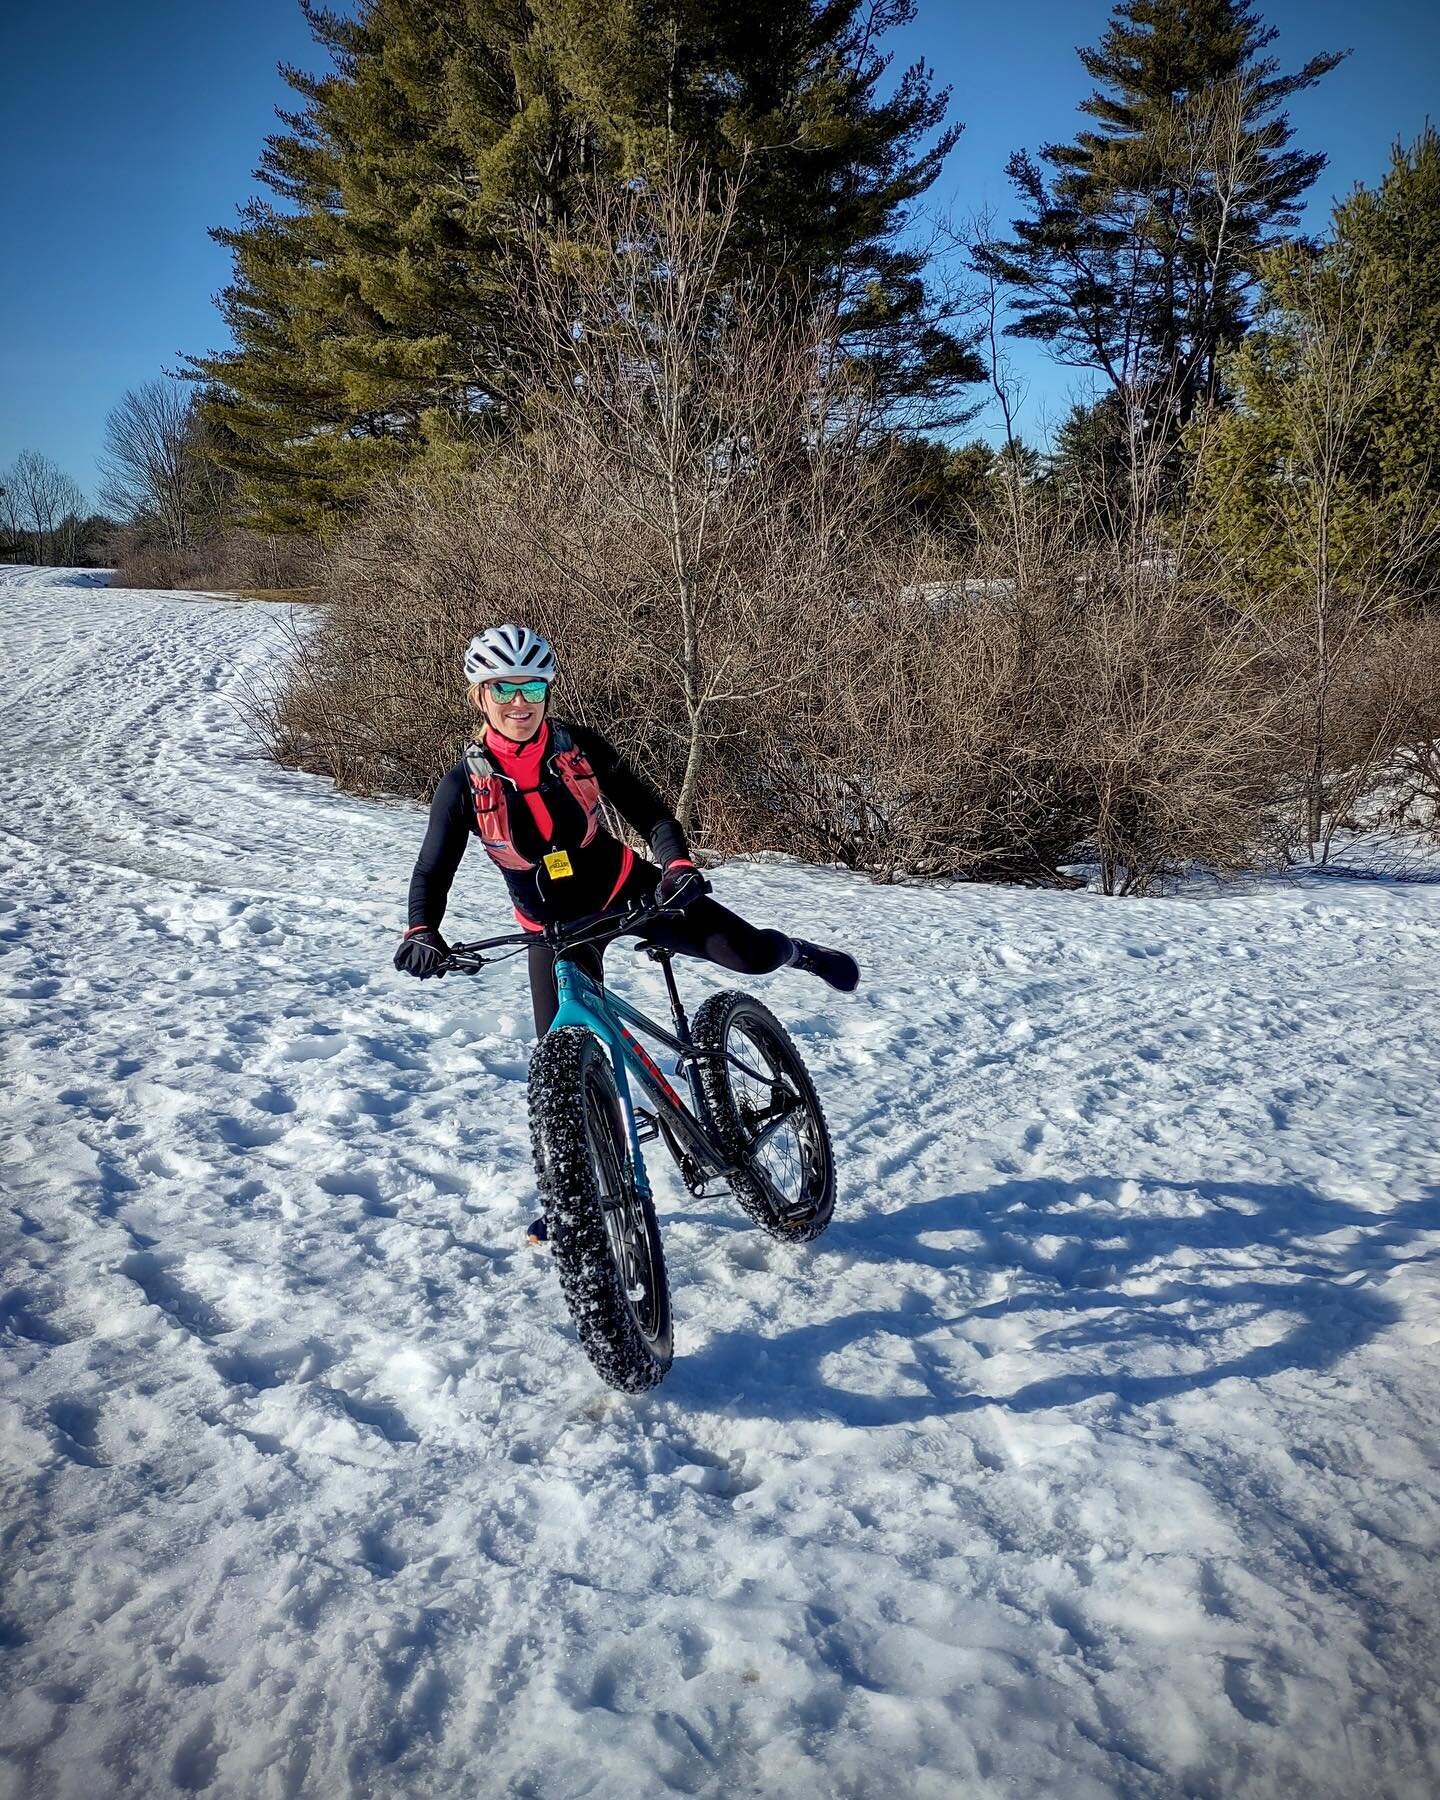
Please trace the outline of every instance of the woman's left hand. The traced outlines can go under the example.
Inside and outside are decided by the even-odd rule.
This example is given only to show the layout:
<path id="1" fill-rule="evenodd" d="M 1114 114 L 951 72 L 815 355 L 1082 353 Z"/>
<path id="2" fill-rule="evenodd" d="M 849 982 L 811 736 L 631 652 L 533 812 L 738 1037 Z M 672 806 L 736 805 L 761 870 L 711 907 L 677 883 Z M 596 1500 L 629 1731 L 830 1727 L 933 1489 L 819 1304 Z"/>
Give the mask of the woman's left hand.
<path id="1" fill-rule="evenodd" d="M 655 898 L 658 905 L 684 909 L 711 891 L 711 884 L 689 859 L 676 859 L 668 864 L 656 889 Z"/>

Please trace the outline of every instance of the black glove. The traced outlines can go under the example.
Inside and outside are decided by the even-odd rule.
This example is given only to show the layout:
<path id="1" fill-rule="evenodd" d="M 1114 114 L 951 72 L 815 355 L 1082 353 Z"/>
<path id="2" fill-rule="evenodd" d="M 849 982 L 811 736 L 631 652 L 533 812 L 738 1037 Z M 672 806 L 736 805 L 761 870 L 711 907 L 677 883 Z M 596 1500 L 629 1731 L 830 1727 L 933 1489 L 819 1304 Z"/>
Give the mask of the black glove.
<path id="1" fill-rule="evenodd" d="M 711 885 L 701 872 L 687 859 L 675 859 L 667 866 L 661 877 L 655 893 L 656 904 L 667 907 L 686 908 L 711 891 Z"/>
<path id="2" fill-rule="evenodd" d="M 443 964 L 450 956 L 450 947 L 437 929 L 422 926 L 410 929 L 403 937 L 394 957 L 394 968 L 423 980 L 434 976 L 443 977 L 445 970 Z"/>

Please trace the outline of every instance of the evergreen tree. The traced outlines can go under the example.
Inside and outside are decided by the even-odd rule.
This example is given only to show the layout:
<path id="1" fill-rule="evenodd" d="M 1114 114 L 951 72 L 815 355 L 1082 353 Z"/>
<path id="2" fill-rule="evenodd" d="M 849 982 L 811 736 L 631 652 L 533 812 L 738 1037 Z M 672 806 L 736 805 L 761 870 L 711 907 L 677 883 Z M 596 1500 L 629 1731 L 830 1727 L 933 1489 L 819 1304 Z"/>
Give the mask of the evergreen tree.
<path id="1" fill-rule="evenodd" d="M 504 209 L 516 201 L 552 205 L 566 174 L 563 107 L 532 44 L 534 26 L 523 0 L 369 0 L 354 20 L 301 0 L 313 33 L 334 64 L 327 76 L 283 71 L 304 104 L 281 117 L 287 129 L 269 138 L 257 175 L 277 198 L 247 205 L 237 226 L 211 232 L 233 252 L 234 278 L 219 299 L 236 348 L 189 360 L 191 372 L 207 381 L 206 414 L 222 437 L 256 524 L 281 531 L 323 531 L 376 481 L 427 448 L 435 453 L 483 433 L 508 397 L 514 302 L 503 273 Z"/>
<path id="2" fill-rule="evenodd" d="M 1075 404 L 1057 432 L 1047 472 L 1048 481 L 1074 503 L 1085 508 L 1088 523 L 1109 523 L 1127 510 L 1134 451 L 1128 437 L 1128 409 L 1113 391 L 1107 391 L 1089 405 Z"/>
<path id="3" fill-rule="evenodd" d="M 956 544 L 973 542 L 978 524 L 990 514 L 994 501 L 995 472 L 1001 455 L 979 438 L 954 448 L 934 438 L 908 438 L 886 446 L 886 454 L 892 457 L 897 486 L 911 515 Z"/>
<path id="4" fill-rule="evenodd" d="M 1316 543 L 1323 531 L 1325 578 L 1338 593 L 1378 579 L 1388 596 L 1440 593 L 1440 136 L 1429 126 L 1409 151 L 1396 148 L 1389 173 L 1376 189 L 1359 188 L 1335 210 L 1333 235 L 1319 251 L 1300 246 L 1265 259 L 1260 325 L 1227 361 L 1225 375 L 1236 405 L 1222 417 L 1196 422 L 1202 488 L 1211 502 L 1218 541 L 1243 579 L 1263 593 L 1283 594 L 1312 579 Z"/>
<path id="5" fill-rule="evenodd" d="M 979 374 L 967 345 L 926 291 L 923 255 L 896 242 L 910 206 L 933 182 L 957 132 L 940 129 L 946 102 L 920 64 L 905 72 L 890 100 L 876 98 L 887 64 L 875 37 L 913 14 L 912 0 L 774 0 L 770 6 L 722 0 L 367 0 L 354 19 L 301 0 L 315 37 L 334 65 L 324 77 L 284 71 L 302 103 L 268 142 L 258 175 L 275 197 L 246 207 L 237 226 L 212 233 L 233 252 L 234 278 L 219 299 L 236 348 L 189 360 L 256 522 L 270 529 L 325 531 L 379 478 L 422 455 L 448 460 L 498 425 L 515 394 L 518 296 L 505 263 L 517 207 L 546 221 L 563 219 L 578 177 L 602 168 L 622 175 L 679 152 L 746 175 L 738 251 L 835 287 L 849 349 L 863 360 L 880 399 L 938 422 L 963 415 L 953 397 Z"/>
<path id="6" fill-rule="evenodd" d="M 1393 319 L 1395 343 L 1385 387 L 1374 408 L 1373 451 L 1376 479 L 1403 504 L 1420 503 L 1426 494 L 1440 498 L 1440 132 L 1428 124 L 1411 147 L 1395 146 L 1390 169 L 1376 189 L 1358 188 L 1335 212 L 1335 250 L 1350 278 L 1381 303 Z"/>
<path id="7" fill-rule="evenodd" d="M 560 81 L 599 132 L 614 168 L 630 174 L 681 150 L 745 182 L 734 254 L 777 267 L 828 290 L 839 311 L 841 341 L 862 362 L 874 394 L 893 412 L 933 429 L 973 417 L 963 390 L 984 376 L 969 339 L 927 284 L 924 251 L 898 241 L 911 209 L 933 184 L 963 128 L 944 125 L 948 98 L 922 62 L 904 69 L 889 99 L 878 94 L 892 59 L 879 47 L 886 34 L 915 17 L 912 0 L 539 0 L 534 0 Z"/>
<path id="8" fill-rule="evenodd" d="M 1099 47 L 1079 52 L 1097 88 L 1079 109 L 1096 123 L 1068 144 L 1044 146 L 1038 159 L 1017 151 L 1007 168 L 1027 210 L 1013 225 L 1014 241 L 991 246 L 981 256 L 1013 290 L 1016 318 L 1006 330 L 1051 344 L 1062 361 L 1097 371 L 1126 404 L 1147 414 L 1147 428 L 1164 436 L 1216 392 L 1218 357 L 1242 337 L 1262 254 L 1295 229 L 1303 197 L 1326 163 L 1324 156 L 1287 149 L 1292 134 L 1283 102 L 1318 81 L 1342 59 L 1338 54 L 1318 55 L 1288 76 L 1264 52 L 1277 36 L 1243 0 L 1120 0 Z"/>

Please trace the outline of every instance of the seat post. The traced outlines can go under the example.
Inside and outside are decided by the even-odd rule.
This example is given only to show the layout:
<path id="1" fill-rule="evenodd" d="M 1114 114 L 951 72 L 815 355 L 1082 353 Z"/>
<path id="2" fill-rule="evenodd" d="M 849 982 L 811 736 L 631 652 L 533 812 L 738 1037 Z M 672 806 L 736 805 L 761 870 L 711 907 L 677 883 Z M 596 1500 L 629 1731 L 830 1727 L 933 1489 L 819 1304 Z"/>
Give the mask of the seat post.
<path id="1" fill-rule="evenodd" d="M 678 990 L 672 967 L 673 951 L 659 946 L 651 946 L 651 954 L 662 967 L 678 1036 L 688 1043 L 690 1039 L 690 1026 Z"/>

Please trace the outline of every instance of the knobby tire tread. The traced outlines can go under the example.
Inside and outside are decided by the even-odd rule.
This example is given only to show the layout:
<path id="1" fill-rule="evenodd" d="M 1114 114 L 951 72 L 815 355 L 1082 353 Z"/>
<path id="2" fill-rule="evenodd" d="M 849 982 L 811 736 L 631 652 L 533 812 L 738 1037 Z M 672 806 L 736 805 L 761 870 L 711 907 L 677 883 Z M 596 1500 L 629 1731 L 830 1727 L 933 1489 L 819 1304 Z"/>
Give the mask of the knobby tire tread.
<path id="1" fill-rule="evenodd" d="M 606 1052 L 593 1033 L 576 1025 L 547 1032 L 531 1059 L 528 1088 L 532 1154 L 544 1202 L 552 1259 L 583 1350 L 601 1377 L 613 1387 L 635 1395 L 661 1382 L 674 1360 L 668 1282 L 652 1207 L 642 1200 L 659 1287 L 663 1326 L 658 1346 L 648 1343 L 627 1303 L 606 1230 L 587 1121 L 591 1092 L 598 1092 L 609 1110 L 623 1167 L 630 1162 L 613 1075 Z"/>

